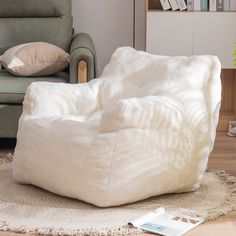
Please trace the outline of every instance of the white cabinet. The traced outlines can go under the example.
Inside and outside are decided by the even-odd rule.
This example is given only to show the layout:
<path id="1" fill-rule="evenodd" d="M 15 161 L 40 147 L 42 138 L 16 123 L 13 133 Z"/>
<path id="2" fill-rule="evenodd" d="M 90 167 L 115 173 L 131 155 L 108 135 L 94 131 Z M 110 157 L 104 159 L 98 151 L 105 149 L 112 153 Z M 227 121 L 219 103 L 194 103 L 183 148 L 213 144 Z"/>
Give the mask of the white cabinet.
<path id="1" fill-rule="evenodd" d="M 188 56 L 192 55 L 192 20 L 193 16 L 192 13 L 185 13 L 183 14 L 179 12 L 147 12 L 147 36 L 146 41 L 147 51 L 154 54 L 173 56 L 184 56 L 184 55 Z"/>
<path id="2" fill-rule="evenodd" d="M 233 44 L 236 40 L 236 12 L 177 12 L 149 11 L 147 14 L 147 51 L 151 53 L 174 56 L 182 56 L 209 54 L 218 56 L 222 64 L 222 68 L 234 68 L 232 62 L 233 60 L 232 53 L 236 45 Z"/>
<path id="3" fill-rule="evenodd" d="M 199 13 L 194 13 L 193 36 L 194 41 L 193 42 L 193 54 L 204 54 L 217 55 L 222 63 L 222 68 L 233 68 L 233 60 L 232 53 L 236 46 L 234 43 L 236 40 L 236 12 L 225 12 L 221 13 L 219 12 L 203 13 L 197 12 Z"/>

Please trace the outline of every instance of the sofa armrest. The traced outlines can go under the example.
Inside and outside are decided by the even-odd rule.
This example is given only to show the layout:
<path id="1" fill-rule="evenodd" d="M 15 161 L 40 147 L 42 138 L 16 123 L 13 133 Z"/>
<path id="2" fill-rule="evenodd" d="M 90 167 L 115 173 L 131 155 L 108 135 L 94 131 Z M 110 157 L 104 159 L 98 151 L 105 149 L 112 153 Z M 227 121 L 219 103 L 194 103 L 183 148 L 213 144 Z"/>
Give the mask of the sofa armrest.
<path id="1" fill-rule="evenodd" d="M 82 33 L 75 35 L 72 41 L 70 52 L 71 57 L 70 60 L 70 83 L 75 83 L 86 82 L 96 78 L 97 74 L 96 65 L 96 57 L 95 48 L 93 42 L 91 38 L 88 34 Z"/>

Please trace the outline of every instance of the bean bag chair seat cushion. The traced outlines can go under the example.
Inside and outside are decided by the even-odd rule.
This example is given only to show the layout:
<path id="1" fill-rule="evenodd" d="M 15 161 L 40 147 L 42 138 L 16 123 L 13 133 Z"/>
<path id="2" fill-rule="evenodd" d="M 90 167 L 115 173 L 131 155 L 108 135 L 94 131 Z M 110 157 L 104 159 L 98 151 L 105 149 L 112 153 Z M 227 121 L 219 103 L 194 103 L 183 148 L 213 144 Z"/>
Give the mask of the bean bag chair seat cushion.
<path id="1" fill-rule="evenodd" d="M 85 84 L 72 84 L 41 82 L 34 82 L 27 90 L 24 101 L 23 113 L 20 119 L 15 153 L 13 163 L 13 176 L 16 181 L 23 184 L 32 184 L 57 194 L 81 200 L 102 207 L 115 206 L 133 202 L 162 194 L 195 191 L 199 186 L 207 166 L 209 155 L 213 148 L 218 121 L 221 96 L 221 87 L 220 76 L 221 68 L 219 60 L 214 56 L 171 57 L 152 55 L 127 47 L 116 50 L 100 78 Z"/>

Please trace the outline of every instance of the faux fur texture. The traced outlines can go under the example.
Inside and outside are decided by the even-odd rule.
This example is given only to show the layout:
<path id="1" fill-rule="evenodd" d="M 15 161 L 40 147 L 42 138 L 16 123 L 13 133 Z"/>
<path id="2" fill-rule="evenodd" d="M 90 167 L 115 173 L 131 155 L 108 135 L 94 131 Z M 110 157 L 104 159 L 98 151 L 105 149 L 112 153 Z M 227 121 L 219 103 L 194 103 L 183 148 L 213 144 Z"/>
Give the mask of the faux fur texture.
<path id="1" fill-rule="evenodd" d="M 101 77 L 86 84 L 73 85 L 42 82 L 34 83 L 28 88 L 24 102 L 24 110 L 19 123 L 18 140 L 13 163 L 13 176 L 17 182 L 36 185 L 52 192 L 69 197 L 76 198 L 93 204 L 102 207 L 114 206 L 133 202 L 160 194 L 192 191 L 198 188 L 207 166 L 208 158 L 213 147 L 218 121 L 221 96 L 221 87 L 220 76 L 221 68 L 219 60 L 213 56 L 174 57 L 157 56 L 125 47 L 116 50 Z"/>

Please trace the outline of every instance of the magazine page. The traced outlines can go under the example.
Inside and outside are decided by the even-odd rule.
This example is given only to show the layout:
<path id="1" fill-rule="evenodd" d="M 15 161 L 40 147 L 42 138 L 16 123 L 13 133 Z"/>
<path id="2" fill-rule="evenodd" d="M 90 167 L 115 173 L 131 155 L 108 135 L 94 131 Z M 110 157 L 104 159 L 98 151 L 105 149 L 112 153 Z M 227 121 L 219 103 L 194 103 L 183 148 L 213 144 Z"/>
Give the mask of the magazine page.
<path id="1" fill-rule="evenodd" d="M 166 236 L 178 236 L 182 235 L 195 227 L 203 222 L 203 219 L 189 216 L 188 215 L 176 214 L 168 212 L 166 212 L 164 208 L 159 208 L 154 211 L 147 214 L 129 223 L 130 224 L 135 227 L 142 229 L 146 231 Z"/>

